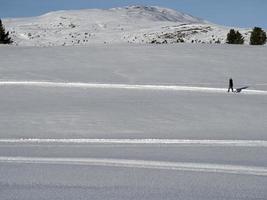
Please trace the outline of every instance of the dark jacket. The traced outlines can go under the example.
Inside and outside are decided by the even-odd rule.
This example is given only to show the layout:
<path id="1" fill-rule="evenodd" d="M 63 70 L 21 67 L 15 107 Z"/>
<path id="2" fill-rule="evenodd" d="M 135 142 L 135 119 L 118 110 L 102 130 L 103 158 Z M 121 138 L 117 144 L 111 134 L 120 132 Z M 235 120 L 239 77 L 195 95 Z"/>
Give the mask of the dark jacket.
<path id="1" fill-rule="evenodd" d="M 233 80 L 231 79 L 229 79 L 229 88 L 233 88 Z"/>

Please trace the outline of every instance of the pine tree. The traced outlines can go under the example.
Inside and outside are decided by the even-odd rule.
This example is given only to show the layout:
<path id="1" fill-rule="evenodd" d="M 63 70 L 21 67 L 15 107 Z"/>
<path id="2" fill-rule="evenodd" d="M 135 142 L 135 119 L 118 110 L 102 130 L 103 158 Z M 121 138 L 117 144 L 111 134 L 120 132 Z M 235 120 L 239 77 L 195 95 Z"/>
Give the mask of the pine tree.
<path id="1" fill-rule="evenodd" d="M 234 44 L 235 38 L 235 30 L 233 29 L 231 29 L 229 33 L 227 35 L 227 43 L 230 44 Z"/>
<path id="2" fill-rule="evenodd" d="M 253 45 L 261 45 L 265 44 L 267 39 L 266 36 L 266 32 L 261 29 L 262 28 L 256 27 L 255 27 L 252 32 L 251 35 L 250 40 L 250 44 Z"/>
<path id="3" fill-rule="evenodd" d="M 12 43 L 12 41 L 10 37 L 9 36 L 9 32 L 7 32 L 6 34 L 5 29 L 2 23 L 1 18 L 0 21 L 0 44 L 8 44 Z"/>
<path id="4" fill-rule="evenodd" d="M 240 32 L 238 31 L 233 30 L 235 29 L 231 29 L 229 33 L 227 35 L 227 43 L 230 44 L 244 44 L 244 38 Z"/>
<path id="5" fill-rule="evenodd" d="M 238 30 L 236 33 L 236 44 L 244 44 L 244 38 L 240 32 Z"/>

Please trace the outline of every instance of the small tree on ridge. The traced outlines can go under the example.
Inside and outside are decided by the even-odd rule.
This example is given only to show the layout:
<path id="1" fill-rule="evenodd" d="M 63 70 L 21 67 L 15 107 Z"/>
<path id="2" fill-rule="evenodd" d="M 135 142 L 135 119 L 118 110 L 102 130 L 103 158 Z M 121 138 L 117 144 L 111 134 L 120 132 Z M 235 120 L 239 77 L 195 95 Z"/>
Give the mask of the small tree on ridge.
<path id="1" fill-rule="evenodd" d="M 5 29 L 2 23 L 1 18 L 0 21 L 0 44 L 8 44 L 12 43 L 12 41 L 10 37 L 9 36 L 9 32 L 7 32 L 6 34 Z"/>
<path id="2" fill-rule="evenodd" d="M 244 44 L 244 38 L 240 32 L 238 31 L 233 30 L 235 29 L 231 29 L 229 33 L 227 35 L 227 43 L 230 44 Z"/>
<path id="3" fill-rule="evenodd" d="M 266 32 L 261 29 L 262 28 L 256 27 L 255 27 L 252 32 L 251 35 L 250 40 L 250 44 L 253 45 L 262 45 L 266 43 Z"/>

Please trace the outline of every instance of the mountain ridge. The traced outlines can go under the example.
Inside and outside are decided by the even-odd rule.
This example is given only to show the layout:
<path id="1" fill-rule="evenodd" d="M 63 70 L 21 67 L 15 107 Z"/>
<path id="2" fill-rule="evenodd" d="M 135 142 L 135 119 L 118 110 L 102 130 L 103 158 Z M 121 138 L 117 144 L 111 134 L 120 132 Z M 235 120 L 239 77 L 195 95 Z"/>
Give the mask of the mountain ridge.
<path id="1" fill-rule="evenodd" d="M 50 12 L 36 17 L 5 19 L 3 20 L 14 41 L 14 45 L 27 46 L 37 46 L 82 45 L 86 45 L 94 43 L 150 43 L 175 43 L 179 42 L 202 43 L 225 43 L 226 35 L 230 28 L 214 24 L 194 16 L 168 8 L 164 8 L 157 6 L 150 6 L 134 5 L 132 6 L 104 9 L 63 10 Z M 249 30 L 245 29 L 238 29 L 244 34 L 246 42 L 248 40 Z"/>

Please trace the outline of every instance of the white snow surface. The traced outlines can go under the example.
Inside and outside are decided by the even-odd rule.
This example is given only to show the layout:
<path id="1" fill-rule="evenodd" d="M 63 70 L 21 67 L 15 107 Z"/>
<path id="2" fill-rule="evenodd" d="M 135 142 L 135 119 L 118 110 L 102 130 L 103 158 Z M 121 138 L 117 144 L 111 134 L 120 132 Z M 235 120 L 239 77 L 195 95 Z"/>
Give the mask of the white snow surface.
<path id="1" fill-rule="evenodd" d="M 206 172 L 225 173 L 243 175 L 250 175 L 267 176 L 267 168 L 259 167 L 252 167 L 240 166 L 211 164 L 181 163 L 152 161 L 136 160 L 132 160 L 126 159 L 128 160 L 116 159 L 94 159 L 90 158 L 85 159 L 73 158 L 43 158 L 21 157 L 0 157 L 0 162 L 15 163 L 19 163 L 19 164 L 23 163 L 34 164 L 38 163 L 45 164 L 52 164 L 75 165 L 85 165 L 100 166 L 115 167 L 134 168 L 157 169 L 161 169 L 183 171 L 189 171 Z"/>
<path id="2" fill-rule="evenodd" d="M 115 89 L 136 90 L 157 90 L 162 91 L 160 90 L 167 91 L 185 91 L 194 92 L 215 93 L 225 93 L 225 89 L 221 88 L 198 87 L 187 86 L 165 85 L 145 85 L 123 84 L 115 84 L 93 83 L 85 83 L 77 82 L 79 83 L 67 82 L 69 83 L 63 82 L 59 82 L 29 81 L 2 81 L 1 83 L 0 81 L 0 86 L 21 86 L 40 87 L 44 87 L 65 88 L 81 88 L 88 89 L 92 88 L 105 89 Z M 267 95 L 267 91 L 257 90 L 243 89 L 245 90 L 241 93 L 247 94 L 256 95 Z"/>
<path id="3" fill-rule="evenodd" d="M 126 43 L 176 43 L 182 41 L 192 43 L 217 43 L 215 42 L 225 43 L 226 36 L 229 31 L 230 27 L 226 27 L 214 24 L 190 15 L 170 9 L 153 6 L 127 6 L 129 7 L 106 9 L 107 10 L 96 9 L 61 11 L 52 12 L 41 16 L 35 17 L 11 19 L 4 19 L 3 21 L 6 27 L 10 32 L 15 45 L 26 46 L 37 46 L 82 45 L 89 45 L 93 43 L 103 44 Z M 243 34 L 247 44 L 250 33 L 249 29 L 236 28 Z"/>
<path id="4" fill-rule="evenodd" d="M 52 199 L 115 199 L 158 200 L 162 199 L 205 200 L 224 199 L 237 200 L 266 199 L 267 171 L 267 87 L 266 48 L 262 47 L 200 44 L 152 45 L 121 44 L 105 45 L 94 44 L 90 46 L 60 47 L 0 47 L 0 199 L 17 199 L 21 200 Z M 228 93 L 227 89 L 229 77 L 233 78 L 235 88 L 250 86 L 239 93 Z"/>

